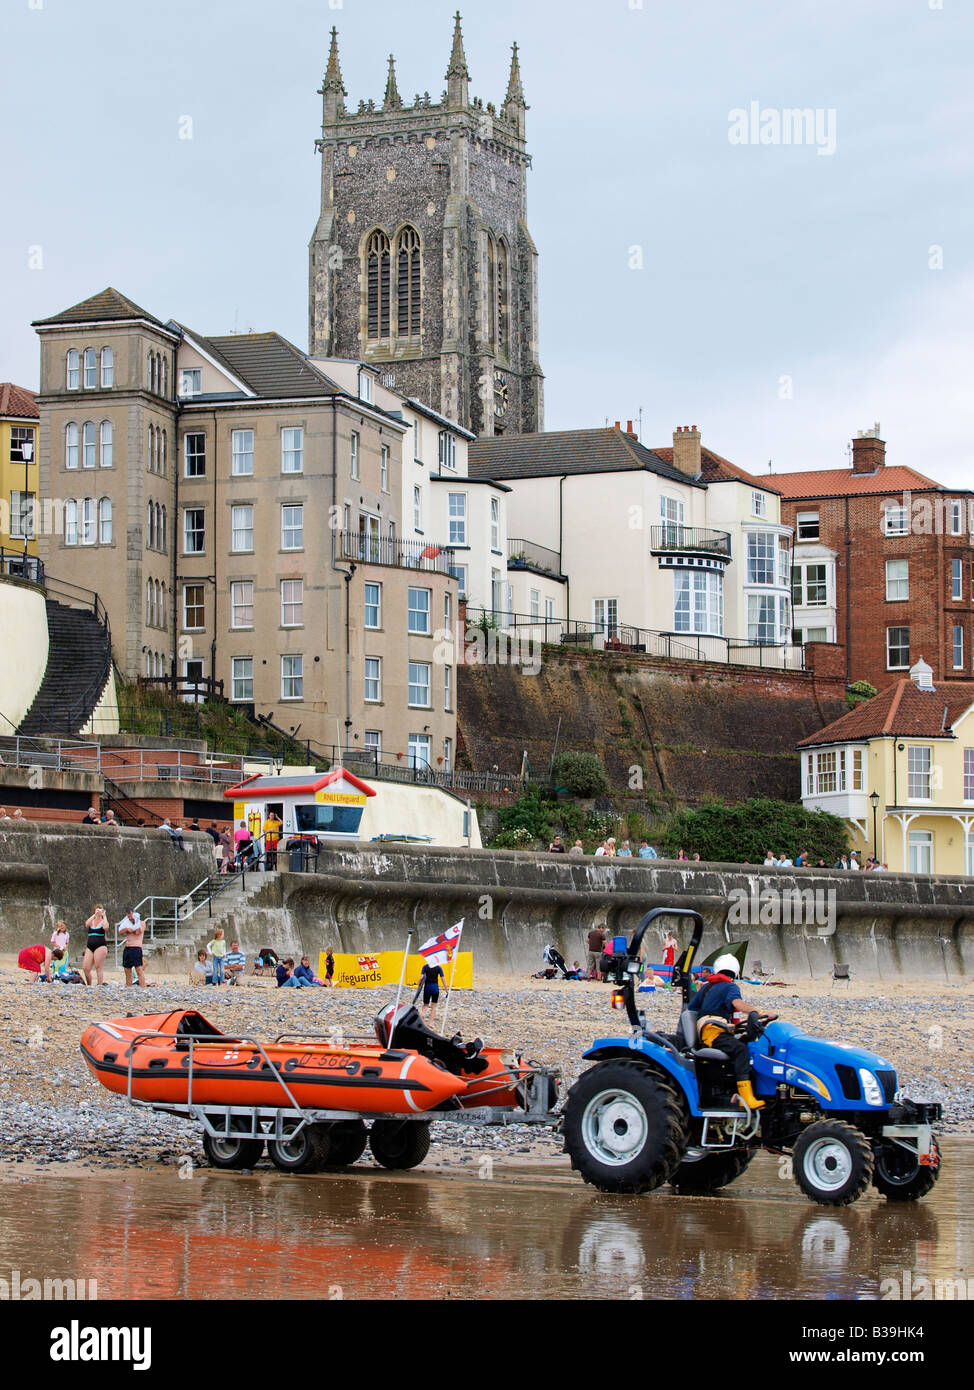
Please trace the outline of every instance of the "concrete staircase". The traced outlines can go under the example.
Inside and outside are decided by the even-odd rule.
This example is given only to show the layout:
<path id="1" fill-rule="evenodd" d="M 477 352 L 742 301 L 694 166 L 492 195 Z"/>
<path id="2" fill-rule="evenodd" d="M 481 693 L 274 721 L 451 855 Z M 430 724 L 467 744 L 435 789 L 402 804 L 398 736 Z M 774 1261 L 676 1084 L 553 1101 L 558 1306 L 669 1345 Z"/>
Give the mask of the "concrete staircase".
<path id="1" fill-rule="evenodd" d="M 19 732 L 24 735 L 58 734 L 64 736 L 74 736 L 86 725 L 104 690 L 110 669 L 111 651 L 110 634 L 93 611 L 68 606 L 48 598 L 46 602 L 49 637 L 49 656 L 44 678 L 32 705 L 21 724 Z"/>
<path id="2" fill-rule="evenodd" d="M 301 954 L 301 943 L 288 911 L 284 908 L 279 871 L 247 874 L 244 888 L 237 879 L 212 901 L 212 916 L 203 907 L 179 928 L 179 942 L 156 942 L 150 958 L 150 966 L 169 971 L 188 970 L 198 950 L 206 947 L 218 927 L 222 927 L 227 944 L 236 939 L 248 957 L 248 974 L 250 958 L 263 946 L 272 947 L 280 955 Z"/>

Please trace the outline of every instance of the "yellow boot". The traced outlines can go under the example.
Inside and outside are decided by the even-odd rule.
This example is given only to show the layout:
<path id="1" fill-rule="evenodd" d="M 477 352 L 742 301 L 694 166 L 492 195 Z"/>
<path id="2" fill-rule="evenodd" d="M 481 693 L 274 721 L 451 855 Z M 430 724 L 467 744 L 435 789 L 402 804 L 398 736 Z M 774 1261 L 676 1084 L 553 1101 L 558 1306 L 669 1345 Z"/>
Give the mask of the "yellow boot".
<path id="1" fill-rule="evenodd" d="M 739 1097 L 748 1108 L 753 1110 L 763 1108 L 765 1103 L 754 1094 L 750 1080 L 737 1081 L 737 1092 Z"/>

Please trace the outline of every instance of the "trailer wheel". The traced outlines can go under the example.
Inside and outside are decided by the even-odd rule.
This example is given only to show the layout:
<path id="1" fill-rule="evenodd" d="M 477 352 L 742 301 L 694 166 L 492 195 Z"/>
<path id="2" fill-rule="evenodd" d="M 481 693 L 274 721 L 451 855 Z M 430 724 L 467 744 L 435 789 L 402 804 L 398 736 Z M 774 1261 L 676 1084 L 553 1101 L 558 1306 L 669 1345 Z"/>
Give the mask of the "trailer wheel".
<path id="1" fill-rule="evenodd" d="M 353 1165 L 362 1156 L 368 1141 L 368 1132 L 364 1121 L 358 1119 L 332 1123 L 327 1127 L 328 1153 L 326 1165 L 328 1169 L 338 1169 Z"/>
<path id="2" fill-rule="evenodd" d="M 565 1108 L 565 1147 L 573 1166 L 587 1182 L 606 1192 L 639 1193 L 654 1190 L 668 1180 L 680 1164 L 686 1146 L 679 1108 L 670 1092 L 647 1067 L 635 1061 L 612 1059 L 594 1065 L 572 1086 Z"/>
<path id="3" fill-rule="evenodd" d="M 872 1180 L 874 1163 L 872 1150 L 866 1137 L 851 1125 L 837 1119 L 812 1123 L 801 1133 L 793 1148 L 794 1176 L 800 1188 L 810 1199 L 824 1205 L 847 1205 L 859 1199 Z"/>
<path id="4" fill-rule="evenodd" d="M 264 1141 L 232 1135 L 215 1137 L 204 1131 L 202 1142 L 205 1155 L 211 1166 L 226 1170 L 235 1170 L 253 1168 L 259 1162 L 264 1150 Z M 231 1129 L 244 1128 L 244 1120 L 231 1118 Z"/>
<path id="5" fill-rule="evenodd" d="M 686 1156 L 671 1180 L 671 1185 L 678 1193 L 686 1195 L 701 1195 L 713 1192 L 731 1183 L 744 1172 L 754 1157 L 754 1150 L 736 1149 L 702 1154 L 696 1157 Z"/>
<path id="6" fill-rule="evenodd" d="M 922 1166 L 914 1159 L 909 1150 L 895 1144 L 879 1144 L 875 1150 L 875 1165 L 872 1184 L 890 1201 L 908 1202 L 917 1200 L 931 1191 L 940 1174 L 940 1150 L 935 1141 L 934 1146 L 938 1160 L 937 1167 Z"/>
<path id="7" fill-rule="evenodd" d="M 279 1170 L 291 1173 L 308 1173 L 320 1170 L 328 1162 L 329 1148 L 327 1127 L 322 1125 L 306 1125 L 295 1133 L 280 1140 L 269 1140 L 268 1149 L 271 1160 Z"/>
<path id="8" fill-rule="evenodd" d="M 376 1120 L 372 1125 L 369 1135 L 369 1146 L 373 1156 L 380 1165 L 388 1169 L 411 1169 L 421 1163 L 427 1155 L 431 1144 L 430 1126 L 428 1122 L 412 1121 Z"/>

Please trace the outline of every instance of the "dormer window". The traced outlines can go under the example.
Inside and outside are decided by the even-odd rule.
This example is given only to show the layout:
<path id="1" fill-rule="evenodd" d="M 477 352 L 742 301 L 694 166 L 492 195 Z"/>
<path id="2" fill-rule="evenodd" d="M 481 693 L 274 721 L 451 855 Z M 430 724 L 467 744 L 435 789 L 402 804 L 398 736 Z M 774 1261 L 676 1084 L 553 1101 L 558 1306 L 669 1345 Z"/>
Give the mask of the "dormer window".
<path id="1" fill-rule="evenodd" d="M 202 393 L 202 369 L 197 367 L 192 369 L 181 369 L 180 374 L 180 397 L 192 397 Z"/>
<path id="2" fill-rule="evenodd" d="M 359 399 L 365 402 L 371 403 L 373 398 L 372 393 L 372 379 L 370 374 L 361 370 L 358 375 L 358 391 Z"/>
<path id="3" fill-rule="evenodd" d="M 767 515 L 767 497 L 763 492 L 757 491 L 752 491 L 752 515 L 763 517 Z"/>
<path id="4" fill-rule="evenodd" d="M 448 430 L 441 430 L 439 434 L 439 461 L 440 467 L 455 469 L 456 465 L 456 457 L 455 438 Z"/>

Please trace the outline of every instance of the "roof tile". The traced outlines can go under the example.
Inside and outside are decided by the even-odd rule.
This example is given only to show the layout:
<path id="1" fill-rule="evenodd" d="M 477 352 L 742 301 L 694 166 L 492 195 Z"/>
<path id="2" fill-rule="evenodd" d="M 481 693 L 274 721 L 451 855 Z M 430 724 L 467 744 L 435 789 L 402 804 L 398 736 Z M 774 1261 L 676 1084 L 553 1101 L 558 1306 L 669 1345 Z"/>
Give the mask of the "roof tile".
<path id="1" fill-rule="evenodd" d="M 21 418 L 31 420 L 39 420 L 39 413 L 34 393 L 28 389 L 20 387 L 12 383 L 0 383 L 0 418 Z"/>
<path id="2" fill-rule="evenodd" d="M 798 743 L 798 747 L 864 740 L 877 737 L 948 737 L 956 720 L 974 704 L 974 681 L 941 681 L 934 689 L 921 690 L 911 678 L 901 678 L 869 700 L 861 703 L 849 712 Z"/>
<path id="3" fill-rule="evenodd" d="M 635 437 L 615 428 L 541 432 L 478 440 L 470 444 L 468 459 L 470 475 L 501 480 L 534 477 L 554 477 L 564 474 L 587 474 L 647 470 L 674 481 L 696 486 L 696 481 L 643 445 Z"/>
<path id="4" fill-rule="evenodd" d="M 890 465 L 882 468 L 871 474 L 854 474 L 851 469 L 834 469 L 778 474 L 773 475 L 775 486 L 786 499 L 804 499 L 866 495 L 895 495 L 907 491 L 951 491 L 908 466 Z"/>

